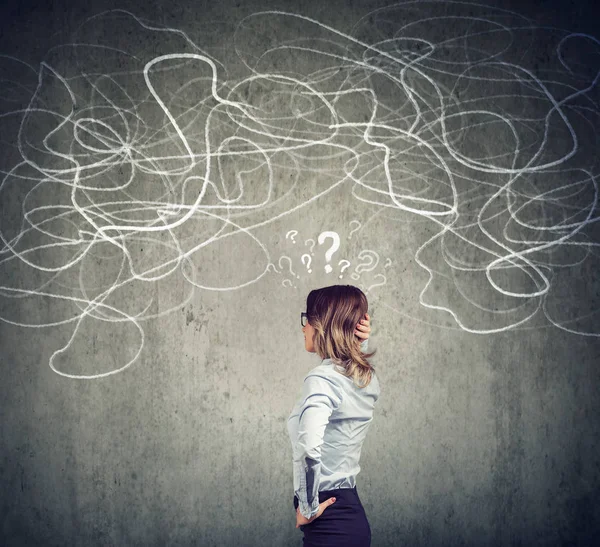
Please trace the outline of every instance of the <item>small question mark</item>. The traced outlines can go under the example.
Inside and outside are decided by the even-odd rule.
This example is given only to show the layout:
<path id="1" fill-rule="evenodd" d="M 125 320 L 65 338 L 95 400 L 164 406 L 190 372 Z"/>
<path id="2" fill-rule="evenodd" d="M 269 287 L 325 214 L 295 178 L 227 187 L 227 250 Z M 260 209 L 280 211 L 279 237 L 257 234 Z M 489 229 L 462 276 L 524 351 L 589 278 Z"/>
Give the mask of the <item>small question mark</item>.
<path id="1" fill-rule="evenodd" d="M 292 269 L 292 259 L 284 255 L 282 256 L 281 256 L 278 263 L 280 268 L 283 270 L 283 267 L 281 263 L 283 259 L 287 259 L 289 263 L 289 270 L 291 274 L 297 276 L 295 277 L 299 278 L 299 275 L 295 274 Z"/>
<path id="2" fill-rule="evenodd" d="M 287 281 L 287 286 L 292 287 L 293 287 L 292 281 L 288 279 L 286 279 L 282 281 L 282 285 L 285 287 Z"/>
<path id="3" fill-rule="evenodd" d="M 294 238 L 298 233 L 298 231 L 296 230 L 290 230 L 286 235 L 286 239 L 291 239 L 291 240 L 295 245 L 296 241 L 294 239 Z"/>
<path id="4" fill-rule="evenodd" d="M 268 271 L 272 268 L 275 273 L 280 273 L 276 268 L 274 264 L 273 263 L 269 263 L 267 266 L 266 270 Z"/>
<path id="5" fill-rule="evenodd" d="M 385 266 L 384 264 L 384 269 L 389 267 L 392 263 L 391 259 L 389 257 L 386 261 Z"/>
<path id="6" fill-rule="evenodd" d="M 373 278 L 376 279 L 377 277 L 381 277 L 383 278 L 383 282 L 377 283 L 372 285 L 367 288 L 366 292 L 368 292 L 372 289 L 378 286 L 382 286 L 386 284 L 387 279 L 386 278 L 383 274 L 378 274 Z"/>
<path id="7" fill-rule="evenodd" d="M 344 276 L 342 275 L 344 271 L 344 270 L 348 268 L 349 267 L 351 263 L 347 260 L 345 259 L 339 261 L 338 265 L 340 265 L 343 263 L 345 263 L 343 267 L 341 268 L 339 277 L 340 279 Z"/>
<path id="8" fill-rule="evenodd" d="M 359 230 L 361 226 L 361 223 L 357 220 L 353 220 L 349 223 L 351 227 L 353 223 L 357 223 L 359 225 L 353 230 L 351 230 L 348 236 L 348 239 L 350 239 L 353 233 Z"/>
<path id="9" fill-rule="evenodd" d="M 365 264 L 361 262 L 355 269 L 355 273 L 351 277 L 356 280 L 359 279 L 361 273 L 365 271 L 371 271 L 376 268 L 376 267 L 379 262 L 379 256 L 376 252 L 369 250 L 364 250 L 359 253 L 359 258 L 361 261 L 366 258 L 369 261 Z"/>
<path id="10" fill-rule="evenodd" d="M 309 243 L 307 242 L 311 242 L 310 252 L 312 256 L 313 254 L 314 256 L 313 250 L 316 243 L 315 244 L 315 240 L 311 239 L 307 239 L 305 242 L 305 245 Z"/>
<path id="11" fill-rule="evenodd" d="M 339 236 L 336 232 L 330 231 L 326 231 L 321 233 L 318 237 L 318 242 L 321 246 L 327 238 L 332 238 L 333 242 L 331 246 L 326 253 L 325 256 L 327 264 L 326 263 L 325 269 L 326 273 L 330 273 L 332 271 L 332 267 L 329 263 L 333 255 L 339 248 L 340 244 L 340 240 Z"/>
<path id="12" fill-rule="evenodd" d="M 301 260 L 302 264 L 305 264 L 305 256 L 307 260 L 306 265 L 308 273 L 312 273 L 312 269 L 311 271 L 310 266 L 312 260 L 310 255 L 308 254 L 304 254 L 301 256 Z"/>

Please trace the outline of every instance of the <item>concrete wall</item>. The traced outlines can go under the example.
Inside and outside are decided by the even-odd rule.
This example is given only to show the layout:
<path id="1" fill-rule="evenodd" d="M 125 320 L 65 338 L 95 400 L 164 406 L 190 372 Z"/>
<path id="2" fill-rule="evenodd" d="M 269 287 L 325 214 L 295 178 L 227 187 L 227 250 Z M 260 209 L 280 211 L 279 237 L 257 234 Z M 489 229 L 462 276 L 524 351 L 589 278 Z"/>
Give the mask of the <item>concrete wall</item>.
<path id="1" fill-rule="evenodd" d="M 592 2 L 564 5 L 548 2 L 416 2 L 378 11 L 386 2 L 175 2 L 12 3 L 1 6 L 2 89 L 0 309 L 0 544 L 8 546 L 169 545 L 301 545 L 302 533 L 294 527 L 291 450 L 285 424 L 305 375 L 320 360 L 304 351 L 299 317 L 310 289 L 336 283 L 355 283 L 368 293 L 381 395 L 363 452 L 357 486 L 372 528 L 373 545 L 591 545 L 600 531 L 599 373 L 597 152 L 599 43 L 550 28 L 554 26 L 598 36 Z M 315 20 L 274 13 L 250 16 L 261 10 L 286 10 Z M 149 67 L 145 81 L 146 64 L 167 53 L 173 56 Z"/>

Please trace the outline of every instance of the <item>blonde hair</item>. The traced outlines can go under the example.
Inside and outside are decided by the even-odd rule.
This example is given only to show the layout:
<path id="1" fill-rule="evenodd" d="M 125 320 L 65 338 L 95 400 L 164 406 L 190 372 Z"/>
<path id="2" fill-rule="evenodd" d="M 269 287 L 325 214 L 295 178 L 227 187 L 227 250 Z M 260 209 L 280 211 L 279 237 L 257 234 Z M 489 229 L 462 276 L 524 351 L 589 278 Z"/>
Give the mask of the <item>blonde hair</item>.
<path id="1" fill-rule="evenodd" d="M 375 371 L 373 366 L 368 360 L 377 352 L 363 353 L 360 348 L 360 341 L 354 333 L 358 322 L 363 318 L 368 309 L 368 300 L 362 291 L 353 285 L 334 285 L 313 290 L 308 294 L 306 312 L 308 317 L 308 321 L 315 331 L 313 339 L 313 344 L 316 352 L 322 359 L 329 358 L 338 366 L 342 368 L 342 374 L 352 379 L 354 384 L 360 389 L 368 386 Z"/>

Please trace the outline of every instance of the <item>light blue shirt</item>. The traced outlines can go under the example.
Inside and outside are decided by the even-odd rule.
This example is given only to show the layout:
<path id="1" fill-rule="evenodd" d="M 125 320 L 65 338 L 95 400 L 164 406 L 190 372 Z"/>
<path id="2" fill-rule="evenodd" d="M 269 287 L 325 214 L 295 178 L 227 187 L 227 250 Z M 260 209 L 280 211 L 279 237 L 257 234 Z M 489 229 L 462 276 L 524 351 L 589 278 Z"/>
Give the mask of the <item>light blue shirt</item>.
<path id="1" fill-rule="evenodd" d="M 288 419 L 287 425 L 293 451 L 293 478 L 295 494 L 298 498 L 300 513 L 309 519 L 317 513 L 319 502 L 318 491 L 342 488 L 355 488 L 356 476 L 360 470 L 359 460 L 362 446 L 372 420 L 374 405 L 380 394 L 380 387 L 377 375 L 373 374 L 370 384 L 365 388 L 358 388 L 350 378 L 341 374 L 331 359 L 323 359 L 321 363 L 310 371 L 304 379 L 302 395 L 295 405 Z M 366 352 L 368 340 L 361 342 L 361 351 Z"/>

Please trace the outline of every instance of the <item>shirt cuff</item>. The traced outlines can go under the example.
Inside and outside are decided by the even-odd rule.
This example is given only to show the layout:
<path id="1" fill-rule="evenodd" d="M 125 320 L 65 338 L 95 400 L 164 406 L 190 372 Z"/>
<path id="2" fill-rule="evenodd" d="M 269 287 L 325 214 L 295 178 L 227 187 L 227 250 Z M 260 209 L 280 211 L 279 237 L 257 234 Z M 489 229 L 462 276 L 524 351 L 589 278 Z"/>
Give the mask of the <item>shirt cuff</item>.
<path id="1" fill-rule="evenodd" d="M 318 497 L 316 500 L 316 506 L 314 507 L 304 502 L 299 500 L 299 505 L 298 505 L 300 512 L 305 518 L 309 520 L 313 517 L 318 513 L 319 508 Z"/>

